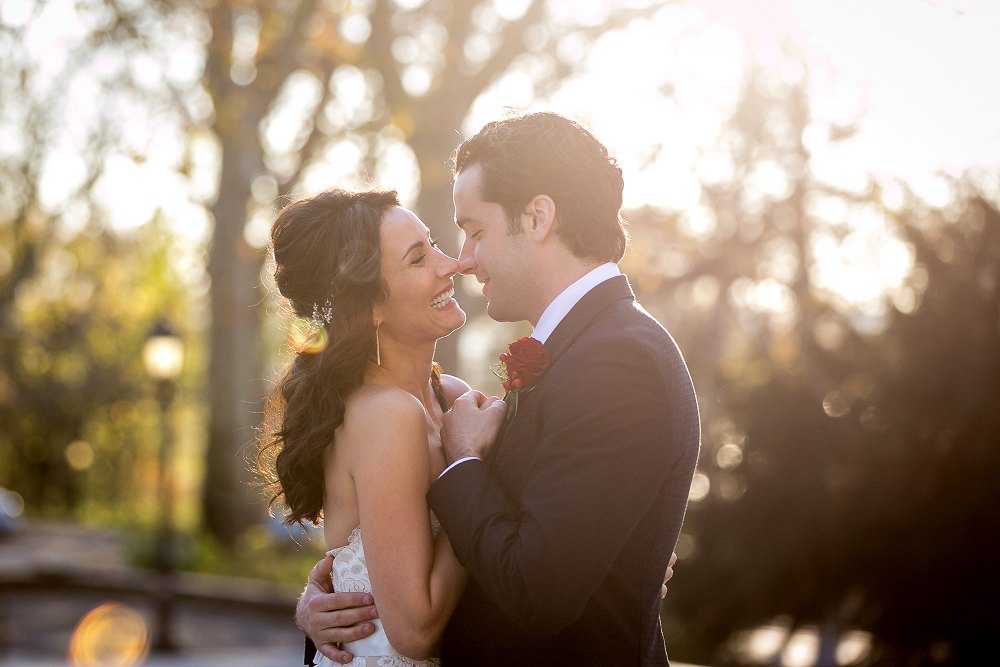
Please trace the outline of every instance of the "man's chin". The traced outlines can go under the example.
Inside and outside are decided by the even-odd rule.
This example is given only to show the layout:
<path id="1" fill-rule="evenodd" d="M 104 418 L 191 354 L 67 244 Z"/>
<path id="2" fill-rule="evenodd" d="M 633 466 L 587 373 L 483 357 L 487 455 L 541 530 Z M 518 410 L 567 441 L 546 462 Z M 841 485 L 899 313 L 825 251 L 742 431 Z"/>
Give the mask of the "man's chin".
<path id="1" fill-rule="evenodd" d="M 497 305 L 494 301 L 487 301 L 486 312 L 490 318 L 497 322 L 517 322 L 524 318 L 518 317 L 509 310 Z"/>

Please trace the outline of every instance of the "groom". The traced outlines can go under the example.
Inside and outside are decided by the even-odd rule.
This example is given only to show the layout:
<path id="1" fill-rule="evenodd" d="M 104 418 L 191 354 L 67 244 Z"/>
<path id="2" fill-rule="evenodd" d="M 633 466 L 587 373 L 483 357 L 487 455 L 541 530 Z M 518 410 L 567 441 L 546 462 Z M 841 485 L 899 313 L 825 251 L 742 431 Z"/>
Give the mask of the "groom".
<path id="1" fill-rule="evenodd" d="M 670 335 L 638 304 L 618 265 L 628 241 L 620 213 L 623 185 L 621 170 L 602 144 L 578 124 L 552 113 L 539 113 L 491 123 L 456 149 L 454 196 L 456 221 L 466 235 L 459 259 L 461 271 L 482 283 L 489 316 L 498 321 L 529 321 L 543 347 L 508 362 L 509 370 L 527 364 L 527 373 L 508 398 L 508 419 L 499 419 L 477 391 L 461 396 L 444 419 L 442 440 L 450 465 L 430 489 L 429 502 L 471 578 L 442 639 L 443 665 L 668 664 L 659 618 L 662 577 L 681 527 L 700 443 L 700 425 L 694 390 L 684 360 Z M 354 640 L 360 630 L 334 627 L 365 618 L 372 608 L 347 609 L 356 602 L 349 594 L 325 594 L 313 580 L 300 601 L 298 619 L 321 642 Z"/>

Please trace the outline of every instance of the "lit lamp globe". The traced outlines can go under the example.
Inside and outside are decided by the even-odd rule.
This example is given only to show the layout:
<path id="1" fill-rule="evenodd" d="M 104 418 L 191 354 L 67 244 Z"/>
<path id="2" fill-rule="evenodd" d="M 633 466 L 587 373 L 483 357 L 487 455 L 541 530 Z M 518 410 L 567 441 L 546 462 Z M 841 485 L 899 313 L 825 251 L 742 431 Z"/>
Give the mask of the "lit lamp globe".
<path id="1" fill-rule="evenodd" d="M 143 360 L 148 375 L 153 379 L 159 381 L 171 381 L 176 379 L 179 375 L 183 366 L 184 348 L 182 340 L 167 324 L 161 322 L 156 325 L 148 336 L 143 349 Z"/>

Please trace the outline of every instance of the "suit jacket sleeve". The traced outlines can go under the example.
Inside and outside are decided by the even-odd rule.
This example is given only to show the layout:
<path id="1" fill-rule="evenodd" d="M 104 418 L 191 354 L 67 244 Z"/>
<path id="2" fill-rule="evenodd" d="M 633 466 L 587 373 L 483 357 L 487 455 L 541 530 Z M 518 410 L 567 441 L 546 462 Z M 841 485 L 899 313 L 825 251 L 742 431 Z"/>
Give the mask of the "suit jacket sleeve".
<path id="1" fill-rule="evenodd" d="M 457 556 L 502 611 L 527 632 L 542 634 L 556 633 L 579 618 L 589 598 L 607 574 L 622 547 L 664 484 L 674 486 L 668 489 L 670 521 L 682 522 L 698 447 L 697 440 L 685 442 L 680 423 L 698 419 L 693 395 L 682 391 L 672 396 L 671 373 L 688 389 L 691 382 L 679 353 L 666 372 L 645 346 L 625 337 L 614 340 L 603 339 L 573 350 L 548 372 L 543 427 L 534 449 L 535 457 L 529 481 L 518 498 L 510 498 L 485 462 L 465 462 L 438 480 L 431 488 L 429 501 L 449 536 Z"/>

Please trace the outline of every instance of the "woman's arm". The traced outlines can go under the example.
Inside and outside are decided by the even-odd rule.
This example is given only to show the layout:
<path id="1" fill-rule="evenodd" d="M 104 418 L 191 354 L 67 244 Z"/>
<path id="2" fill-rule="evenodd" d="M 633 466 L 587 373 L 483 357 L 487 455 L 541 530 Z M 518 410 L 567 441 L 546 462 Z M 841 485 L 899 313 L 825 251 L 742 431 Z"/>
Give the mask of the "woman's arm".
<path id="1" fill-rule="evenodd" d="M 387 637 L 396 650 L 413 659 L 423 659 L 432 653 L 461 594 L 466 575 L 451 552 L 450 545 L 443 534 L 432 540 L 430 528 L 430 513 L 426 501 L 430 472 L 425 413 L 418 400 L 402 390 L 380 388 L 357 398 L 338 434 L 338 443 L 350 446 L 350 472 L 355 482 L 363 541 L 373 593 Z"/>

